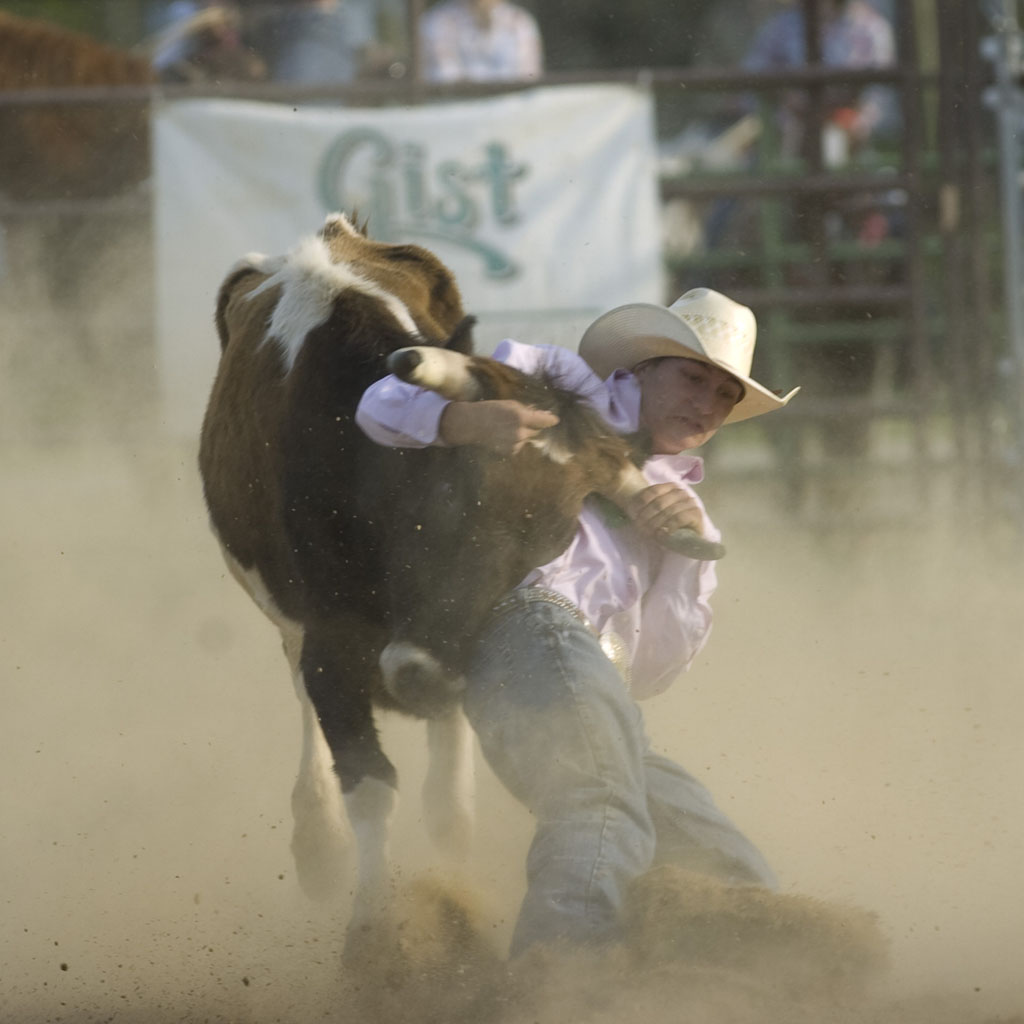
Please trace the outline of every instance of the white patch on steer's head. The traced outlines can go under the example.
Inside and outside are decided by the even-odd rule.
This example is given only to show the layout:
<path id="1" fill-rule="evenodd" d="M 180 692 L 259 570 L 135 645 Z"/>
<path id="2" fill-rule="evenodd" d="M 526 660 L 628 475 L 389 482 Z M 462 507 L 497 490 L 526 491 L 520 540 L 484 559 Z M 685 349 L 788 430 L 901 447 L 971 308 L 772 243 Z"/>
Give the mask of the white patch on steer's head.
<path id="1" fill-rule="evenodd" d="M 422 341 L 422 337 L 406 305 L 398 298 L 347 264 L 332 262 L 329 248 L 322 238 L 315 236 L 303 240 L 282 259 L 266 261 L 270 277 L 248 295 L 251 299 L 274 287 L 281 287 L 281 293 L 268 326 L 267 338 L 277 341 L 284 357 L 286 372 L 291 370 L 309 332 L 328 320 L 335 298 L 344 291 L 351 289 L 379 300 L 413 341 Z"/>

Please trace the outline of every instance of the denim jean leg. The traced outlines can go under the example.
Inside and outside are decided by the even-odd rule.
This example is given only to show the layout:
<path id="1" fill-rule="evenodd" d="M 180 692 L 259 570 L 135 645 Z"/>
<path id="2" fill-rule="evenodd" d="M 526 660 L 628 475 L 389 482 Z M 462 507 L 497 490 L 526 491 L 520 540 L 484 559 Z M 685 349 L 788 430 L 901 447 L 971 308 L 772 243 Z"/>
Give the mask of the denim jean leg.
<path id="1" fill-rule="evenodd" d="M 615 938 L 626 885 L 649 867 L 654 854 L 654 829 L 646 804 L 644 756 L 646 745 L 640 712 L 592 635 L 565 609 L 537 601 L 510 610 L 483 636 L 471 671 L 464 704 L 488 762 L 505 787 L 535 815 L 537 825 L 527 862 L 527 889 L 513 936 L 511 954 L 517 955 L 535 942 L 560 940 L 588 944 Z"/>
<path id="2" fill-rule="evenodd" d="M 778 886 L 775 875 L 762 854 L 717 806 L 708 790 L 690 774 L 670 759 L 649 751 L 645 759 L 648 805 L 657 833 L 656 862 L 668 863 L 715 876 L 731 883 L 756 884 L 771 888 Z"/>

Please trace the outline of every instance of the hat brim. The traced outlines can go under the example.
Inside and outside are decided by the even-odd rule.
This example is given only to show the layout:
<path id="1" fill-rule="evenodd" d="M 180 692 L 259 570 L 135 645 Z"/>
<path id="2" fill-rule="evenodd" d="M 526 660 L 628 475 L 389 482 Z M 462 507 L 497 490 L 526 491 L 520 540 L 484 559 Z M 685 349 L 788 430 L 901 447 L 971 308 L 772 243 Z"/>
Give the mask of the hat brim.
<path id="1" fill-rule="evenodd" d="M 739 380 L 744 385 L 744 394 L 723 423 L 728 424 L 752 418 L 784 407 L 800 389 L 796 388 L 784 396 L 779 396 L 736 368 L 709 355 L 704 349 L 697 335 L 677 316 L 666 308 L 655 304 L 635 303 L 618 307 L 602 315 L 586 329 L 579 346 L 579 354 L 603 380 L 620 368 L 631 370 L 645 360 L 669 356 L 695 359 L 715 366 Z"/>

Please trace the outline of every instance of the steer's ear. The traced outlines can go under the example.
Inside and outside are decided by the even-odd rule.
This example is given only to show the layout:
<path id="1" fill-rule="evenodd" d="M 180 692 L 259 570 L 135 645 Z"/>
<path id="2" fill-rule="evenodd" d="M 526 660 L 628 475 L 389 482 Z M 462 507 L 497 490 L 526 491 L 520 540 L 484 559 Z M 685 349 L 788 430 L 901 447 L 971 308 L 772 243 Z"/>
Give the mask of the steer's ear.
<path id="1" fill-rule="evenodd" d="M 473 316 L 465 316 L 455 328 L 451 335 L 442 345 L 446 349 L 468 355 L 473 354 L 474 342 L 472 331 L 478 320 Z"/>
<path id="2" fill-rule="evenodd" d="M 228 307 L 242 279 L 259 272 L 254 266 L 243 266 L 228 274 L 222 283 L 218 292 L 215 313 L 215 321 L 222 353 L 226 347 L 230 336 L 227 320 Z"/>

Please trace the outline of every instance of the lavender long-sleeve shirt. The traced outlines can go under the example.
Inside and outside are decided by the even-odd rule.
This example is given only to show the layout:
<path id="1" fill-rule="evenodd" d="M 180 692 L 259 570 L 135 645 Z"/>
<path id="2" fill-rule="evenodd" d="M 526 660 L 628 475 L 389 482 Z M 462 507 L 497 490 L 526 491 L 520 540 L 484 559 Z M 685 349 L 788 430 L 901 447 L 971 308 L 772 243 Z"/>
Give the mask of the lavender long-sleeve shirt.
<path id="1" fill-rule="evenodd" d="M 640 700 L 661 693 L 687 668 L 707 640 L 711 626 L 710 598 L 717 584 L 714 563 L 698 561 L 665 550 L 630 526 L 609 527 L 596 507 L 587 502 L 582 511 L 576 535 L 562 555 L 530 573 L 521 585 L 539 585 L 558 592 L 576 604 L 599 631 L 614 631 L 624 640 L 632 658 L 632 695 Z M 641 392 L 635 376 L 621 369 L 602 382 L 579 356 L 565 348 L 527 345 L 506 339 L 493 353 L 496 359 L 529 373 L 542 369 L 555 375 L 563 386 L 583 396 L 620 433 L 637 430 Z M 392 447 L 424 447 L 439 443 L 439 421 L 447 400 L 388 375 L 365 391 L 355 420 L 371 439 Z M 703 479 L 703 460 L 685 454 L 652 456 L 642 469 L 650 483 L 671 482 L 697 497 L 692 486 Z M 706 515 L 705 535 L 716 540 L 721 536 Z"/>

